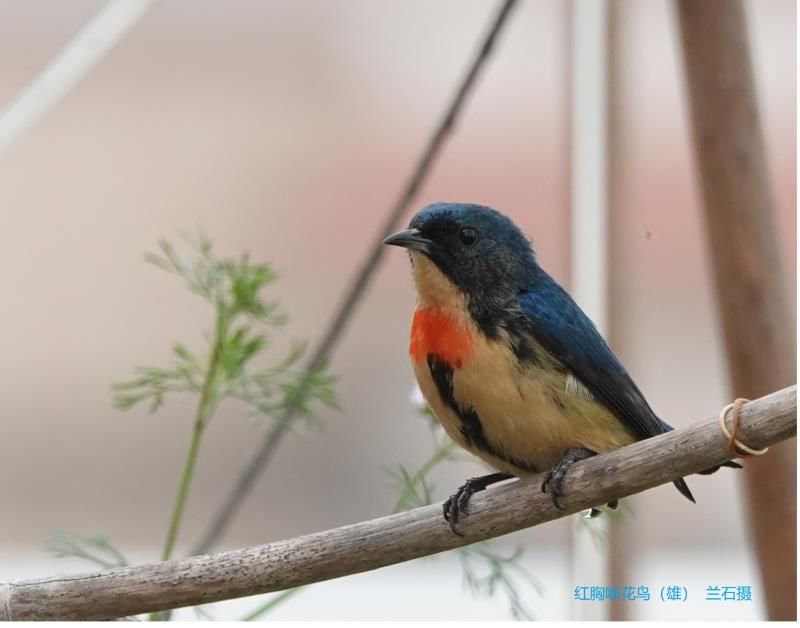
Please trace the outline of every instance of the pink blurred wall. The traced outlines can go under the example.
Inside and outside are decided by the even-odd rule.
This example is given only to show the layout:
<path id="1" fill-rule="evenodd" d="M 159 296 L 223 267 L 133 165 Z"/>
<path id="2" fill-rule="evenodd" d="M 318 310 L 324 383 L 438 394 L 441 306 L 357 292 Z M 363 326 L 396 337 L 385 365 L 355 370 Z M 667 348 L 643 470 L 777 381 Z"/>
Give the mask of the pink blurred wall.
<path id="1" fill-rule="evenodd" d="M 195 345 L 210 319 L 206 307 L 171 278 L 141 261 L 157 240 L 200 225 L 227 255 L 246 250 L 276 266 L 282 278 L 273 291 L 293 317 L 278 347 L 295 338 L 316 339 L 364 254 L 463 70 L 494 7 L 479 1 L 338 1 L 172 0 L 162 3 L 52 112 L 0 159 L 0 264 L 5 270 L 2 322 L 0 476 L 7 477 L 0 545 L 39 549 L 48 530 L 105 531 L 123 546 L 150 547 L 160 545 L 190 425 L 191 400 L 174 399 L 155 417 L 140 409 L 121 415 L 110 408 L 109 383 L 128 377 L 134 365 L 164 363 L 173 340 Z M 676 426 L 717 411 L 728 398 L 693 169 L 674 19 L 665 0 L 619 0 L 614 141 L 618 152 L 611 248 L 612 343 L 659 412 Z M 413 295 L 405 256 L 391 251 L 332 362 L 344 411 L 320 413 L 326 428 L 305 438 L 290 438 L 224 541 L 229 546 L 266 541 L 385 514 L 396 496 L 383 467 L 419 462 L 429 446 L 425 425 L 412 415 L 407 399 L 413 380 L 404 355 Z M 522 2 L 419 201 L 466 200 L 490 204 L 507 212 L 532 235 L 542 263 L 562 282 L 568 278 L 568 12 L 560 0 Z M 749 1 L 755 61 L 790 292 L 795 290 L 795 4 L 789 0 Z M 630 532 L 631 552 L 639 544 L 741 544 L 733 474 L 692 480 L 699 504 L 693 508 L 664 486 L 632 500 L 637 516 Z M 0 102 L 7 102 L 103 3 L 7 0 L 0 5 Z M 232 404 L 216 418 L 205 444 L 182 540 L 193 540 L 253 449 L 259 433 Z M 532 544 L 566 542 L 570 525 L 560 522 L 534 529 L 521 537 Z M 461 464 L 437 477 L 442 496 L 478 467 Z M 726 520 L 720 529 L 703 524 L 716 515 Z"/>

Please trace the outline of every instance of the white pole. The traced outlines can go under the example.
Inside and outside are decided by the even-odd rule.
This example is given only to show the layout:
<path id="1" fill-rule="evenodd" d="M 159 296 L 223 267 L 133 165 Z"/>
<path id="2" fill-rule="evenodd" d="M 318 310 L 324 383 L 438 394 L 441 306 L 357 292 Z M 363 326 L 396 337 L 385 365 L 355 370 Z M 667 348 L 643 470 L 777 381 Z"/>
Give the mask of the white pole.
<path id="1" fill-rule="evenodd" d="M 89 22 L 32 82 L 10 103 L 0 111 L 0 156 L 12 145 L 12 143 L 19 137 L 62 98 L 129 31 L 156 0 L 113 0 L 94 16 Z"/>
<path id="2" fill-rule="evenodd" d="M 571 293 L 603 335 L 607 335 L 607 192 L 606 187 L 607 165 L 607 0 L 572 0 L 572 90 L 571 201 Z M 609 554 L 606 540 L 596 544 L 589 531 L 588 525 L 604 538 L 608 539 L 608 518 L 602 515 L 591 521 L 575 520 L 572 538 L 571 592 L 577 586 L 608 586 Z M 578 620 L 608 620 L 608 604 L 604 602 L 584 602 L 573 600 L 572 605 L 572 618 Z"/>

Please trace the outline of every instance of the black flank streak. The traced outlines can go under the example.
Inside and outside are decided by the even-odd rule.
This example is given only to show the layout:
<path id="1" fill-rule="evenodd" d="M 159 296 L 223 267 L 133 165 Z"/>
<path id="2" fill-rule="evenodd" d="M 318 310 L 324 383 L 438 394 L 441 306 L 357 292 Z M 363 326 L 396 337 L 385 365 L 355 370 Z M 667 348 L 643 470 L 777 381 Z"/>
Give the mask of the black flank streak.
<path id="1" fill-rule="evenodd" d="M 540 365 L 541 361 L 532 341 L 533 333 L 530 323 L 524 315 L 515 311 L 513 306 L 502 308 L 492 308 L 490 303 L 479 297 L 471 296 L 468 308 L 473 319 L 484 334 L 491 340 L 499 340 L 500 330 L 506 330 L 511 348 L 520 365 Z"/>
<path id="2" fill-rule="evenodd" d="M 426 360 L 433 380 L 442 399 L 455 413 L 461 421 L 460 431 L 467 444 L 482 450 L 520 469 L 531 472 L 538 471 L 532 465 L 524 461 L 511 457 L 488 441 L 484 432 L 480 418 L 476 411 L 472 407 L 465 408 L 455 400 L 453 389 L 453 368 L 439 360 L 433 354 L 428 354 Z"/>

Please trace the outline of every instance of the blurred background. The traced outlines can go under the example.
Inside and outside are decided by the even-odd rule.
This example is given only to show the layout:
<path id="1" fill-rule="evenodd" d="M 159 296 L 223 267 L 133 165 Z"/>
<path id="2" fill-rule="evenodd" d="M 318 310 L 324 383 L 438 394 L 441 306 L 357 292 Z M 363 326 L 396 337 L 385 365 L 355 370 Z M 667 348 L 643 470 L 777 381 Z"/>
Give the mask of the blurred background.
<path id="1" fill-rule="evenodd" d="M 290 315 L 290 323 L 274 338 L 276 358 L 295 339 L 318 339 L 436 124 L 497 6 L 481 0 L 157 1 L 129 33 L 53 108 L 0 155 L 0 264 L 5 270 L 0 363 L 0 477 L 6 478 L 0 520 L 0 580 L 86 571 L 87 563 L 59 560 L 44 551 L 45 538 L 53 530 L 101 531 L 136 561 L 157 560 L 188 439 L 195 399 L 176 395 L 154 416 L 141 407 L 122 414 L 111 407 L 110 383 L 128 378 L 136 365 L 167 363 L 175 340 L 200 350 L 212 313 L 182 282 L 142 261 L 159 240 L 201 227 L 224 256 L 248 252 L 276 268 L 281 279 L 268 290 Z M 615 0 L 611 65 L 615 77 L 609 138 L 614 151 L 609 238 L 609 332 L 612 346 L 661 416 L 676 428 L 718 412 L 730 399 L 693 157 L 677 22 L 667 0 Z M 287 438 L 217 549 L 263 543 L 388 514 L 398 495 L 387 468 L 418 465 L 429 453 L 429 430 L 408 401 L 414 382 L 407 360 L 407 337 L 414 297 L 406 255 L 390 250 L 330 363 L 342 409 L 320 411 L 321 431 Z M 508 214 L 533 237 L 541 264 L 566 287 L 570 277 L 570 2 L 525 0 L 517 7 L 452 136 L 414 205 L 449 199 L 492 205 Z M 686 603 L 630 602 L 629 618 L 763 618 L 759 577 L 741 513 L 739 482 L 732 471 L 689 480 L 698 505 L 692 506 L 666 485 L 632 498 L 622 537 L 628 584 L 689 586 Z M 373 619 L 506 618 L 504 599 L 472 599 L 462 588 L 459 561 L 446 555 L 310 587 L 276 609 L 272 619 Z M 796 4 L 791 0 L 745 2 L 788 292 L 795 303 L 796 231 Z M 6 106 L 104 5 L 98 0 L 1 0 L 0 5 L 0 106 Z M 196 541 L 268 426 L 249 422 L 241 407 L 224 404 L 206 436 L 178 547 L 181 555 Z M 542 584 L 538 593 L 520 584 L 537 619 L 568 619 L 575 586 L 591 584 L 570 571 L 571 521 L 564 519 L 512 535 L 502 543 L 527 548 L 523 563 Z M 445 496 L 482 467 L 465 461 L 436 473 L 437 498 Z M 753 585 L 753 602 L 705 602 L 706 585 Z M 220 604 L 214 617 L 236 617 L 249 601 Z"/>

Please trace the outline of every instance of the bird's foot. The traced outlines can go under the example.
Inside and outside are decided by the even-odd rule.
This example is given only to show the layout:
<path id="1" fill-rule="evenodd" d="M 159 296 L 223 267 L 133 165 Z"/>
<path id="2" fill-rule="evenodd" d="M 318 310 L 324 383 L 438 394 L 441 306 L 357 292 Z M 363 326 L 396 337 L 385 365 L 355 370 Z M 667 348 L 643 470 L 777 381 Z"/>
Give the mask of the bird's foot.
<path id="1" fill-rule="evenodd" d="M 555 506 L 559 509 L 564 509 L 558 500 L 564 493 L 563 483 L 567 472 L 570 466 L 579 461 L 595 456 L 596 452 L 581 447 L 571 448 L 566 450 L 559 461 L 546 473 L 541 487 L 542 491 L 550 495 Z"/>
<path id="2" fill-rule="evenodd" d="M 515 476 L 503 473 L 494 473 L 488 475 L 470 478 L 454 493 L 443 503 L 443 517 L 449 524 L 452 531 L 457 535 L 462 536 L 463 534 L 458 530 L 457 525 L 462 514 L 467 514 L 469 500 L 474 493 L 484 490 L 490 485 L 505 480 L 510 479 Z"/>

